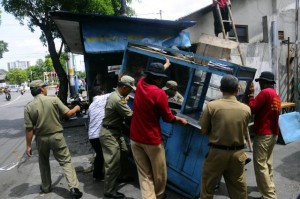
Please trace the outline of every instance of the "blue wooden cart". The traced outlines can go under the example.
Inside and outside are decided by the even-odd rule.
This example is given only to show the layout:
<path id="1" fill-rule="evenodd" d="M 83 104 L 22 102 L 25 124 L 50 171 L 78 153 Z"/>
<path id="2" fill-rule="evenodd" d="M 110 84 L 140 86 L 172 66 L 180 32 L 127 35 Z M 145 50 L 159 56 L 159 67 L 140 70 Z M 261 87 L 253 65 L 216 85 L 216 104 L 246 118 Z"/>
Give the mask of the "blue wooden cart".
<path id="1" fill-rule="evenodd" d="M 208 101 L 222 97 L 222 94 L 219 90 L 220 79 L 224 76 L 230 74 L 236 76 L 239 80 L 241 88 L 238 94 L 238 99 L 243 102 L 247 101 L 249 87 L 255 75 L 256 69 L 242 66 L 225 61 L 202 56 L 181 50 L 140 43 L 129 43 L 124 53 L 121 70 L 121 74 L 127 74 L 132 76 L 137 80 L 144 74 L 143 72 L 151 62 L 164 62 L 165 56 L 171 61 L 171 67 L 167 70 L 168 78 L 164 81 L 171 80 L 175 80 L 178 84 L 178 91 L 184 96 L 184 100 L 182 104 L 172 103 L 168 103 L 174 113 L 181 117 L 185 117 L 189 122 L 187 126 L 183 126 L 176 123 L 172 124 L 161 121 L 161 125 L 166 152 L 166 156 L 168 177 L 168 187 L 189 198 L 195 198 L 199 197 L 201 188 L 202 164 L 208 149 L 208 138 L 200 133 L 201 129 L 198 123 L 199 118 L 203 109 Z M 135 95 L 131 93 L 131 100 L 128 101 L 131 107 Z M 207 63 L 206 65 L 198 64 L 200 63 Z"/>

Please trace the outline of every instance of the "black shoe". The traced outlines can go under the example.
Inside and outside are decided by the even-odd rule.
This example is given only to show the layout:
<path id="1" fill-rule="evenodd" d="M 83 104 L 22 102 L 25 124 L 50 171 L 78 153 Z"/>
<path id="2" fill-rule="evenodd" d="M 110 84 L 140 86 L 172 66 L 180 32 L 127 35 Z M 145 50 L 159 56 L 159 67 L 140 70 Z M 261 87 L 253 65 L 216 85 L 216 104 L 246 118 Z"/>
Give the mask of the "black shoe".
<path id="1" fill-rule="evenodd" d="M 245 165 L 251 162 L 252 160 L 252 159 L 248 157 L 245 161 Z"/>
<path id="2" fill-rule="evenodd" d="M 108 198 L 123 198 L 126 196 L 124 194 L 119 192 L 114 192 L 116 193 L 104 193 L 104 196 Z"/>
<path id="3" fill-rule="evenodd" d="M 220 187 L 220 183 L 219 182 L 216 186 L 215 184 L 214 191 L 217 192 L 218 191 Z"/>
<path id="4" fill-rule="evenodd" d="M 70 194 L 72 198 L 78 199 L 82 197 L 83 193 L 78 190 L 80 189 L 76 188 L 71 188 L 70 190 Z"/>
<path id="5" fill-rule="evenodd" d="M 117 183 L 123 183 L 134 182 L 134 178 L 132 177 L 128 177 L 124 178 L 121 178 L 117 179 Z"/>

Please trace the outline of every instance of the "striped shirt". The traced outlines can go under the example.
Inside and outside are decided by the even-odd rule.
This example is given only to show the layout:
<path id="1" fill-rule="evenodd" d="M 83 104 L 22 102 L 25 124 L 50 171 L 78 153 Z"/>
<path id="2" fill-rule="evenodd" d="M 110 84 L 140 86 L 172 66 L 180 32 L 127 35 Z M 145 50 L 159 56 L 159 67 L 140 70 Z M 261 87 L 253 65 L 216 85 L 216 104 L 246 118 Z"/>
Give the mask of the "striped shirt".
<path id="1" fill-rule="evenodd" d="M 104 117 L 105 113 L 105 107 L 107 100 L 108 97 L 111 93 L 107 94 L 105 94 L 100 96 L 96 96 L 93 98 L 93 102 L 90 105 L 88 110 L 89 120 L 89 128 L 88 133 L 89 139 L 92 139 L 99 138 L 100 130 L 102 125 L 102 121 Z"/>

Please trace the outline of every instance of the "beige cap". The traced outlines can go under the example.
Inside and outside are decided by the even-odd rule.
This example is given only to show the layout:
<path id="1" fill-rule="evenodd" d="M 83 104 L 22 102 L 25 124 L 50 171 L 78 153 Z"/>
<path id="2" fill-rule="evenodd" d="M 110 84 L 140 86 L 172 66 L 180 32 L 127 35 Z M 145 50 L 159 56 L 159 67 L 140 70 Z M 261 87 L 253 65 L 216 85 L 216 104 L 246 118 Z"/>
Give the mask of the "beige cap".
<path id="1" fill-rule="evenodd" d="M 170 80 L 171 81 L 167 81 L 166 85 L 161 89 L 166 90 L 173 88 L 177 88 L 177 82 Z"/>
<path id="2" fill-rule="evenodd" d="M 45 86 L 45 83 L 41 80 L 35 80 L 30 83 L 30 88 L 36 88 L 40 87 Z"/>
<path id="3" fill-rule="evenodd" d="M 135 83 L 134 77 L 133 79 L 131 76 L 126 75 L 122 77 L 121 76 L 120 82 L 127 86 L 131 87 L 133 90 L 136 90 Z"/>

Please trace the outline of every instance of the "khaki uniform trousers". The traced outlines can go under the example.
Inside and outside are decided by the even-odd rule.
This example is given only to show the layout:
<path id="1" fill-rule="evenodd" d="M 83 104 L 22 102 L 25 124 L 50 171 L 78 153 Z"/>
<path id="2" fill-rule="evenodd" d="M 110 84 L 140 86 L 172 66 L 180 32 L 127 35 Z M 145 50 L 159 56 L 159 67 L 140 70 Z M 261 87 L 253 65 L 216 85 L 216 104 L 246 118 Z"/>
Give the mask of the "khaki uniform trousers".
<path id="1" fill-rule="evenodd" d="M 53 155 L 63 169 L 64 174 L 66 178 L 69 188 L 79 188 L 79 182 L 73 165 L 71 161 L 71 156 L 62 132 L 58 132 L 60 133 L 56 133 L 43 136 L 36 136 L 36 142 L 39 158 L 39 165 L 42 183 L 42 189 L 47 192 L 51 190 L 51 183 L 52 185 L 51 176 L 51 172 L 49 159 L 50 155 L 50 151 L 52 149 Z"/>
<path id="2" fill-rule="evenodd" d="M 223 175 L 230 198 L 235 199 L 247 199 L 247 190 L 245 174 L 245 170 L 244 168 L 247 157 L 243 150 L 225 150 L 210 148 L 209 152 L 203 164 L 202 177 L 201 192 L 200 199 L 213 199 L 215 186 L 217 185 L 222 175 Z"/>
<path id="3" fill-rule="evenodd" d="M 165 156 L 165 150 L 163 144 L 157 145 L 148 145 L 135 142 L 131 140 L 131 147 L 132 151 L 136 164 L 138 172 L 140 186 L 143 199 L 160 199 L 164 198 L 165 190 L 167 179 L 166 161 Z"/>
<path id="4" fill-rule="evenodd" d="M 276 199 L 275 186 L 273 179 L 273 150 L 277 140 L 278 135 L 255 135 L 253 143 L 253 162 L 257 185 L 259 191 L 262 195 L 264 199 Z"/>
<path id="5" fill-rule="evenodd" d="M 130 169 L 129 167 L 128 154 L 128 149 L 125 142 L 124 138 L 121 133 L 117 130 L 109 129 L 102 127 L 100 137 L 99 137 L 103 153 L 104 161 L 105 172 L 104 189 L 104 193 L 112 193 L 116 192 L 117 186 L 117 178 L 123 178 L 128 177 L 128 173 Z"/>

